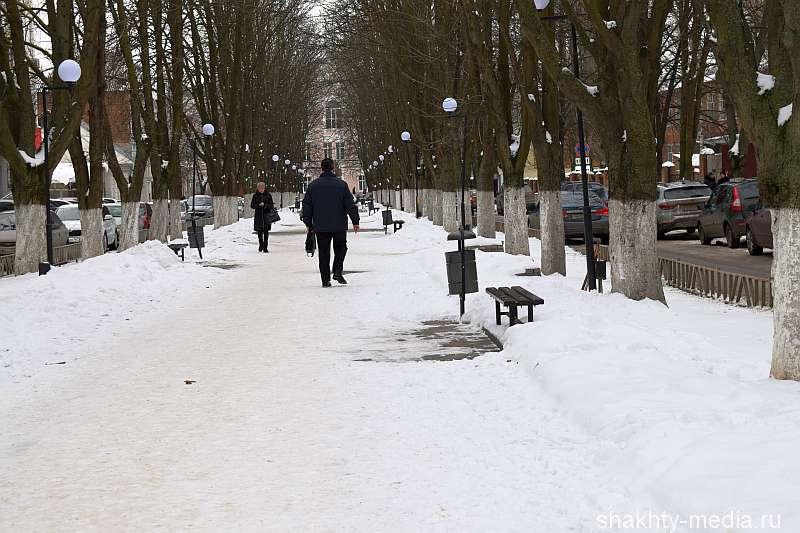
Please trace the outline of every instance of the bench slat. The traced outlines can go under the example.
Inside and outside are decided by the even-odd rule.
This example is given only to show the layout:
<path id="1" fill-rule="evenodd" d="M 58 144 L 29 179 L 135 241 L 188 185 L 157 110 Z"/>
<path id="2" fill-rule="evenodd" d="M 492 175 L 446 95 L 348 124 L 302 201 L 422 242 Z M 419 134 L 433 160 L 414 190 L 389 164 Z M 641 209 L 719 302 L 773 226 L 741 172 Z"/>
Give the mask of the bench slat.
<path id="1" fill-rule="evenodd" d="M 544 300 L 540 297 L 532 293 L 526 289 L 520 286 L 515 286 L 511 289 L 526 299 L 532 305 L 540 305 L 544 304 Z"/>

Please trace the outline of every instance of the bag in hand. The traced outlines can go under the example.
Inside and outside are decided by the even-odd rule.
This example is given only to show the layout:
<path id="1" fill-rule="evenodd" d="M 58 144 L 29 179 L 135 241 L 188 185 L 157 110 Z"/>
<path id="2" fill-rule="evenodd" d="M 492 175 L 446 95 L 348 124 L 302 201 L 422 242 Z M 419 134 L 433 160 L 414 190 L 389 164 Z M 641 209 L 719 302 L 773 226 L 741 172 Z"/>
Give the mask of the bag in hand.
<path id="1" fill-rule="evenodd" d="M 313 257 L 315 253 L 316 249 L 316 243 L 315 234 L 313 230 L 309 230 L 307 234 L 305 246 L 306 252 L 309 257 Z"/>
<path id="2" fill-rule="evenodd" d="M 266 222 L 270 224 L 272 224 L 277 222 L 282 219 L 281 218 L 278 212 L 273 207 L 273 209 L 267 212 L 266 215 Z"/>

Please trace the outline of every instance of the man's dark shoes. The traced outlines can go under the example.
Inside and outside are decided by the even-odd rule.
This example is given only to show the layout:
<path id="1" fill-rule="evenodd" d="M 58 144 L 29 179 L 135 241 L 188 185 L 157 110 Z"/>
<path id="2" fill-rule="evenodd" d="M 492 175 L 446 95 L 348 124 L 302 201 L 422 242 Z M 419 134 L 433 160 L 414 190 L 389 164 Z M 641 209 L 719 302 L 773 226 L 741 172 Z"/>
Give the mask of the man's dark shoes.
<path id="1" fill-rule="evenodd" d="M 322 287 L 325 288 L 331 287 L 331 283 L 328 281 L 324 282 L 322 282 Z"/>
<path id="2" fill-rule="evenodd" d="M 337 273 L 332 276 L 334 280 L 341 284 L 347 284 L 347 282 L 342 273 Z"/>

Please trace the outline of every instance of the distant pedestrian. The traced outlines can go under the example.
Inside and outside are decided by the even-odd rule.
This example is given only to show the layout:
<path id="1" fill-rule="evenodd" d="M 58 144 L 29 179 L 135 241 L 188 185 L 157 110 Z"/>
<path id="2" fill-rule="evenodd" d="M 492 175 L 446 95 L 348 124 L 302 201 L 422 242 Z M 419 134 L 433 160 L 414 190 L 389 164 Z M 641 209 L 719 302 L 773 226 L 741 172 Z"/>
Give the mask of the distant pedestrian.
<path id="1" fill-rule="evenodd" d="M 259 241 L 259 252 L 268 253 L 268 248 L 269 232 L 271 229 L 271 224 L 268 220 L 269 213 L 274 210 L 274 203 L 271 194 L 266 191 L 266 187 L 264 182 L 257 183 L 257 191 L 255 192 L 251 201 L 251 208 L 255 210 L 254 225 L 254 230 L 257 232 Z"/>
<path id="2" fill-rule="evenodd" d="M 705 175 L 704 184 L 708 186 L 712 191 L 716 188 L 717 184 L 717 183 L 713 176 L 710 173 Z"/>
<path id="3" fill-rule="evenodd" d="M 726 171 L 722 171 L 721 177 L 720 178 L 717 183 L 719 185 L 730 181 L 730 177 L 728 173 Z"/>
<path id="4" fill-rule="evenodd" d="M 330 257 L 331 253 L 331 243 L 333 244 L 334 256 L 332 271 L 334 280 L 342 284 L 347 283 L 343 275 L 345 255 L 347 251 L 346 238 L 348 215 L 352 222 L 354 231 L 359 232 L 359 214 L 352 195 L 346 183 L 333 173 L 334 162 L 327 158 L 321 162 L 322 175 L 310 183 L 304 196 L 301 218 L 308 228 L 316 234 L 318 248 L 320 273 L 323 287 L 330 287 L 331 271 Z"/>

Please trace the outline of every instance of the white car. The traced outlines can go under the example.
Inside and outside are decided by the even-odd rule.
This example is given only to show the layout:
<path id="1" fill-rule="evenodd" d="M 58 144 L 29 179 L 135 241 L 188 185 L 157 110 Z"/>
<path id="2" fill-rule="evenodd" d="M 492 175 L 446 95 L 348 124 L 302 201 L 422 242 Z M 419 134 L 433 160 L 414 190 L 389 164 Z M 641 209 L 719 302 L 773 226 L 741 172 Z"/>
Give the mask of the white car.
<path id="1" fill-rule="evenodd" d="M 80 212 L 77 205 L 66 205 L 58 208 L 56 212 L 58 216 L 63 222 L 69 231 L 69 243 L 79 242 L 81 237 L 81 229 Z M 104 250 L 116 249 L 118 245 L 117 236 L 117 225 L 113 217 L 106 206 L 102 206 L 104 234 L 103 232 L 103 242 Z"/>

